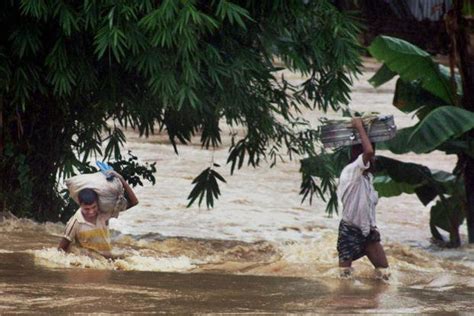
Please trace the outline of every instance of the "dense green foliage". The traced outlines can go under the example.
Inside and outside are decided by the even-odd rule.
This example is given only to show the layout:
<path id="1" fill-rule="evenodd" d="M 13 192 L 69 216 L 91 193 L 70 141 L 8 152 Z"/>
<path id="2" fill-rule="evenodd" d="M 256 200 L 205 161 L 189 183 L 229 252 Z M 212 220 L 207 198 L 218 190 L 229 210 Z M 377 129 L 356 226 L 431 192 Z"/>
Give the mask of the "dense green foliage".
<path id="1" fill-rule="evenodd" d="M 398 130 L 395 138 L 377 145 L 377 149 L 384 149 L 396 154 L 412 152 L 420 154 L 438 150 L 458 155 L 458 163 L 451 173 L 438 170 L 431 170 L 425 166 L 401 161 L 381 156 L 377 158 L 377 174 L 374 179 L 374 185 L 380 196 L 391 197 L 404 193 L 415 194 L 425 206 L 436 200 L 431 209 L 430 227 L 434 238 L 443 239 L 436 226 L 450 232 L 451 245 L 456 246 L 460 243 L 458 229 L 466 215 L 467 204 L 463 173 L 463 156 L 474 157 L 474 139 L 468 134 L 474 127 L 474 113 L 460 107 L 458 101 L 462 93 L 460 78 L 454 74 L 450 74 L 449 69 L 435 62 L 429 54 L 417 47 L 405 41 L 390 37 L 380 36 L 369 46 L 369 52 L 384 64 L 369 81 L 377 88 L 398 75 L 393 105 L 405 113 L 414 113 L 419 119 L 416 125 Z M 323 183 L 333 181 L 339 175 L 341 168 L 331 172 L 322 173 L 318 168 L 307 168 L 311 160 L 317 160 L 321 157 L 309 157 L 302 165 L 304 179 L 311 175 L 321 178 Z M 340 166 L 347 162 L 347 156 L 342 156 L 337 152 L 324 155 L 328 161 L 336 161 Z M 332 196 L 336 187 L 327 189 L 322 193 Z M 303 189 L 307 191 L 308 187 L 303 185 Z M 337 208 L 336 203 L 332 208 Z"/>
<path id="2" fill-rule="evenodd" d="M 437 232 L 436 226 L 450 232 L 450 243 L 455 246 L 460 244 L 458 228 L 466 216 L 467 210 L 467 204 L 466 195 L 472 192 L 465 192 L 464 177 L 464 157 L 474 157 L 474 141 L 469 132 L 474 129 L 474 113 L 462 108 L 460 101 L 462 97 L 462 86 L 461 79 L 456 73 L 451 74 L 448 68 L 435 62 L 431 56 L 410 43 L 398 39 L 387 37 L 378 37 L 369 48 L 370 53 L 392 71 L 399 75 L 394 98 L 394 106 L 407 113 L 413 112 L 419 117 L 419 122 L 413 126 L 401 130 L 395 138 L 385 143 L 382 147 L 398 154 L 409 152 L 422 153 L 428 153 L 437 150 L 443 151 L 448 154 L 457 154 L 458 162 L 452 172 L 440 176 L 441 172 L 432 170 L 424 167 L 428 176 L 429 186 L 418 184 L 415 192 L 422 203 L 426 205 L 437 198 L 437 202 L 431 209 L 431 215 L 430 224 L 433 237 L 440 239 L 441 235 Z M 406 177 L 413 179 L 417 173 L 412 171 L 402 170 Z M 391 175 L 392 180 L 399 183 L 407 183 L 407 179 L 396 179 L 395 175 Z M 373 80 L 374 85 L 378 86 L 386 82 Z"/>
<path id="3" fill-rule="evenodd" d="M 139 1 L 95 0 L 73 1 L 51 0 L 7 0 L 0 4 L 0 24 L 2 31 L 0 46 L 0 104 L 3 123 L 1 139 L 2 150 L 0 164 L 2 188 L 0 197 L 1 207 L 21 216 L 29 216 L 41 220 L 56 220 L 64 208 L 64 201 L 56 190 L 58 181 L 77 172 L 89 172 L 95 170 L 90 164 L 91 159 L 102 159 L 113 162 L 119 171 L 127 170 L 130 181 L 135 173 L 153 182 L 154 166 L 142 166 L 122 156 L 121 145 L 126 141 L 121 127 L 132 127 L 145 137 L 157 130 L 165 130 L 176 151 L 178 142 L 187 143 L 195 133 L 200 133 L 203 148 L 218 146 L 221 142 L 219 124 L 223 121 L 232 126 L 243 126 L 247 133 L 241 138 L 234 138 L 228 160 L 233 171 L 246 163 L 254 166 L 266 158 L 275 163 L 280 155 L 296 152 L 302 154 L 312 150 L 315 132 L 305 128 L 305 122 L 293 116 L 300 108 L 337 109 L 348 102 L 350 85 L 360 66 L 357 38 L 358 29 L 352 18 L 338 11 L 329 0 L 313 1 L 289 0 L 243 1 L 215 0 L 209 1 L 187 0 Z M 217 197 L 219 193 L 216 178 L 217 173 L 207 169 L 196 182 L 197 189 L 189 196 L 192 201 L 198 196 Z M 286 81 L 274 63 L 275 57 L 291 70 L 299 72 L 309 78 L 300 85 L 293 85 Z"/>

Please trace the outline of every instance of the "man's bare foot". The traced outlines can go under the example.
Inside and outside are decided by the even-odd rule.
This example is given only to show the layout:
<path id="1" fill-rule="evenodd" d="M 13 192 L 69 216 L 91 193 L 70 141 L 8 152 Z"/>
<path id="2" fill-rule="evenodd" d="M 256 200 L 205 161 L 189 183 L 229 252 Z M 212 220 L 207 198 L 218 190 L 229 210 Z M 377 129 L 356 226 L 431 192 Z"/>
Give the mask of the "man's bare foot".
<path id="1" fill-rule="evenodd" d="M 375 274 L 375 278 L 378 279 L 382 280 L 387 281 L 390 279 L 391 274 L 388 268 L 377 268 L 374 270 Z"/>
<path id="2" fill-rule="evenodd" d="M 340 278 L 347 279 L 351 278 L 352 277 L 352 273 L 353 269 L 350 267 L 340 267 L 339 270 L 339 274 Z"/>

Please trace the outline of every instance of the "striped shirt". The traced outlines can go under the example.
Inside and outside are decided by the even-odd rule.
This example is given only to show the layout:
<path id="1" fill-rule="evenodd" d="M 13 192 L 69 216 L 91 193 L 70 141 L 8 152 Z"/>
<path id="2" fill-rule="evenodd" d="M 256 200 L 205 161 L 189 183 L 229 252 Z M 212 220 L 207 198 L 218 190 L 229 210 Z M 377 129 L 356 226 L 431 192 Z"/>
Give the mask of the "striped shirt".
<path id="1" fill-rule="evenodd" d="M 373 184 L 373 177 L 371 173 L 364 175 L 364 171 L 370 167 L 370 161 L 365 165 L 363 161 L 363 154 L 360 154 L 356 160 L 345 167 L 341 173 L 338 189 L 338 195 L 342 202 L 343 208 L 342 219 L 346 222 L 361 229 L 364 236 L 368 236 L 370 232 L 370 228 L 376 226 L 375 208 L 378 201 L 378 194 L 375 190 Z"/>
<path id="2" fill-rule="evenodd" d="M 97 252 L 106 256 L 110 256 L 112 248 L 110 240 L 110 234 L 108 226 L 108 221 L 111 217 L 110 214 L 102 213 L 98 213 L 95 225 L 85 220 L 80 208 L 70 219 L 66 225 L 64 237 L 71 242 L 77 243 L 80 247 Z"/>

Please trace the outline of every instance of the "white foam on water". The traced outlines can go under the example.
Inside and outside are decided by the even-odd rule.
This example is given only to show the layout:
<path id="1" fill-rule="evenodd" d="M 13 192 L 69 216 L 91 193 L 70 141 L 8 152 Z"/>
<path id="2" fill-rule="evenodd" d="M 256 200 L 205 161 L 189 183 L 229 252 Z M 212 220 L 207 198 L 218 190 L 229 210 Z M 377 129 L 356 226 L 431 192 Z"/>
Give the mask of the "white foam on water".
<path id="1" fill-rule="evenodd" d="M 147 257 L 136 255 L 123 259 L 119 259 L 114 261 L 114 267 L 117 269 L 131 271 L 129 270 L 142 271 L 150 271 L 173 272 L 183 272 L 191 270 L 197 267 L 191 261 L 189 257 L 182 256 L 175 258 L 163 258 Z"/>
<path id="2" fill-rule="evenodd" d="M 143 256 L 138 253 L 126 256 L 122 259 L 110 260 L 104 258 L 98 255 L 93 257 L 85 255 L 70 253 L 65 253 L 54 248 L 46 248 L 39 250 L 34 250 L 28 251 L 34 255 L 35 264 L 51 268 L 86 268 L 112 270 L 143 271 L 182 272 L 192 270 L 195 266 L 190 259 L 184 256 L 180 256 L 175 258 L 159 258 Z"/>
<path id="3" fill-rule="evenodd" d="M 73 268 L 71 267 L 102 269 L 113 269 L 113 264 L 105 258 L 98 256 L 93 258 L 89 256 L 71 253 L 66 253 L 59 251 L 55 248 L 45 248 L 40 250 L 33 250 L 29 251 L 34 257 L 35 263 L 39 265 L 44 266 L 51 268 Z"/>
<path id="4" fill-rule="evenodd" d="M 31 230 L 37 230 L 42 228 L 42 225 L 32 220 L 21 218 L 23 219 L 13 218 L 9 218 L 3 220 L 0 225 L 0 232 L 4 233 L 13 232 L 19 232 Z"/>
<path id="5" fill-rule="evenodd" d="M 323 230 L 319 238 L 316 238 L 298 242 L 290 242 L 278 245 L 283 254 L 283 258 L 289 263 L 310 263 L 320 265 L 332 265 L 337 264 L 337 252 L 335 247 L 337 236 L 333 231 L 327 230 Z"/>

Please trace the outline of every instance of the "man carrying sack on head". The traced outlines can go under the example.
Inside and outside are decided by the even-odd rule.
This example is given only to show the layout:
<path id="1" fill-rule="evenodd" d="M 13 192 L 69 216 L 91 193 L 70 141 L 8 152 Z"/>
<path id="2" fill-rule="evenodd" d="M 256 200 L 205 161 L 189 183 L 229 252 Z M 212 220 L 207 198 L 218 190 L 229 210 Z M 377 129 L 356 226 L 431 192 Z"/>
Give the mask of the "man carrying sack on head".
<path id="1" fill-rule="evenodd" d="M 112 259 L 116 258 L 112 254 L 112 249 L 108 224 L 110 218 L 117 217 L 120 212 L 130 208 L 138 204 L 138 200 L 134 192 L 122 176 L 113 170 L 109 170 L 105 175 L 101 173 L 80 175 L 72 178 L 66 181 L 68 187 L 71 195 L 80 207 L 67 223 L 64 235 L 60 241 L 58 246 L 58 250 L 68 252 L 71 244 L 73 243 L 91 253 L 97 253 L 108 259 Z"/>

